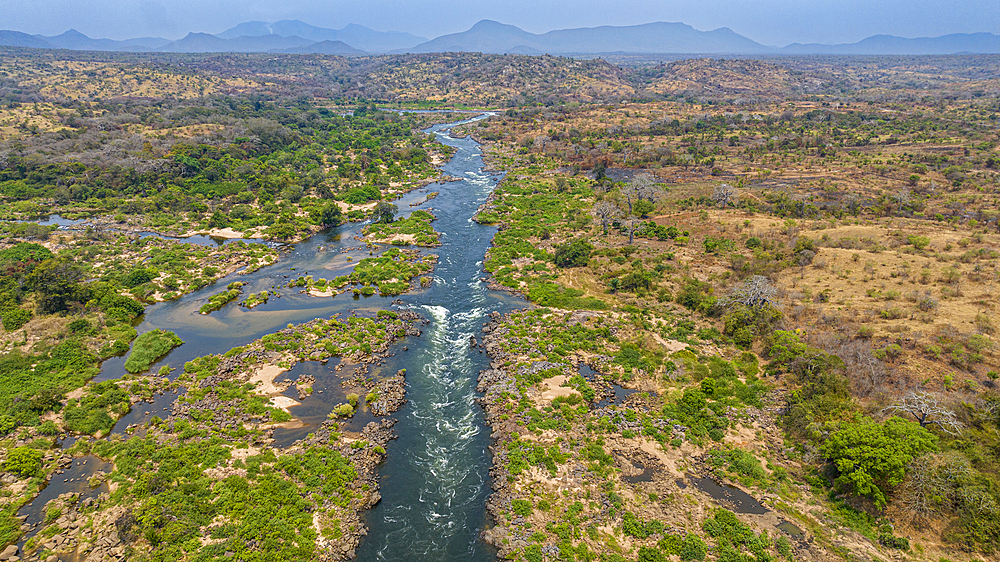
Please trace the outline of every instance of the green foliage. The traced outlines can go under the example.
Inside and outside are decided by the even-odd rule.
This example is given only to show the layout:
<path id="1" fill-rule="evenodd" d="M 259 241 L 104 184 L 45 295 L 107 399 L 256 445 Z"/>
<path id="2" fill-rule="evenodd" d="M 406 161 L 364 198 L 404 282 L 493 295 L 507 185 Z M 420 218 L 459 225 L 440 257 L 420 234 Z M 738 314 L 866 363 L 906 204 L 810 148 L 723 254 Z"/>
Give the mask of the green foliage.
<path id="1" fill-rule="evenodd" d="M 14 331 L 19 329 L 29 322 L 32 317 L 31 311 L 14 306 L 8 306 L 0 305 L 0 317 L 3 327 L 7 331 Z"/>
<path id="2" fill-rule="evenodd" d="M 366 185 L 366 186 L 353 189 L 348 192 L 344 197 L 344 201 L 351 204 L 364 204 L 373 201 L 379 201 L 382 197 L 378 188 L 373 185 Z"/>
<path id="3" fill-rule="evenodd" d="M 184 343 L 175 333 L 159 329 L 155 329 L 138 336 L 133 344 L 131 353 L 127 358 L 124 365 L 125 370 L 130 373 L 137 373 L 147 369 L 174 348 Z"/>
<path id="4" fill-rule="evenodd" d="M 689 309 L 701 313 L 706 314 L 714 309 L 716 300 L 714 296 L 712 296 L 713 288 L 710 284 L 705 283 L 693 278 L 684 279 L 681 290 L 675 298 L 675 301 Z"/>
<path id="5" fill-rule="evenodd" d="M 710 466 L 725 468 L 746 484 L 760 484 L 768 477 L 757 457 L 750 453 L 741 449 L 733 448 L 731 449 L 714 449 L 708 453 L 707 461 Z"/>
<path id="6" fill-rule="evenodd" d="M 553 258 L 556 265 L 562 268 L 579 267 L 583 267 L 587 265 L 594 248 L 590 243 L 583 239 L 577 239 L 566 243 L 556 246 Z"/>
<path id="7" fill-rule="evenodd" d="M 87 392 L 80 400 L 69 400 L 64 411 L 65 426 L 70 431 L 87 434 L 106 433 L 110 432 L 114 424 L 115 418 L 128 412 L 130 408 L 129 393 L 123 390 L 112 380 L 100 383 L 94 384 L 87 388 Z"/>
<path id="8" fill-rule="evenodd" d="M 640 546 L 638 553 L 637 562 L 667 562 L 667 558 L 662 551 L 656 548 L 644 546 Z"/>
<path id="9" fill-rule="evenodd" d="M 38 243 L 21 242 L 9 248 L 0 251 L 0 265 L 13 264 L 20 264 L 30 267 L 34 263 L 38 263 L 53 258 L 54 256 L 51 251 Z"/>
<path id="10" fill-rule="evenodd" d="M 769 562 L 772 558 L 768 551 L 772 544 L 765 531 L 756 536 L 750 526 L 740 521 L 733 512 L 719 507 L 713 512 L 712 516 L 704 521 L 703 527 L 707 534 L 716 540 L 720 560 L 739 560 L 737 553 L 744 549 L 753 555 L 757 562 Z"/>
<path id="11" fill-rule="evenodd" d="M 512 500 L 512 508 L 515 514 L 521 516 L 527 517 L 532 513 L 533 509 L 532 504 L 530 500 L 520 499 Z"/>
<path id="12" fill-rule="evenodd" d="M 310 218 L 313 223 L 319 226 L 326 227 L 335 226 L 343 222 L 343 218 L 342 211 L 339 205 L 331 202 L 326 204 L 321 207 L 314 207 L 310 212 Z"/>
<path id="13" fill-rule="evenodd" d="M 163 445 L 151 436 L 117 443 L 101 441 L 99 454 L 116 457 L 115 470 L 111 477 L 121 484 L 116 497 L 129 497 L 138 503 L 133 509 L 134 522 L 118 531 L 146 538 L 158 559 L 177 559 L 185 556 L 209 560 L 229 551 L 241 560 L 315 560 L 317 534 L 313 527 L 313 513 L 323 505 L 348 506 L 355 494 L 350 488 L 358 475 L 349 462 L 337 451 L 324 447 L 311 447 L 300 453 L 277 457 L 270 451 L 246 459 L 246 476 L 232 475 L 220 481 L 208 477 L 204 471 L 227 463 L 229 447 L 217 437 Z M 217 518 L 231 523 L 212 529 L 213 545 L 197 541 L 201 529 Z"/>
<path id="14" fill-rule="evenodd" d="M 122 278 L 121 283 L 123 286 L 130 289 L 151 281 L 157 277 L 158 273 L 154 270 L 140 267 L 132 270 Z"/>
<path id="15" fill-rule="evenodd" d="M 0 414 L 10 415 L 19 425 L 34 425 L 38 416 L 59 406 L 64 392 L 81 386 L 98 372 L 97 359 L 78 338 L 70 338 L 58 344 L 45 354 L 29 355 L 16 351 L 0 355 Z"/>
<path id="16" fill-rule="evenodd" d="M 915 235 L 909 235 L 907 238 L 907 243 L 913 245 L 915 249 L 921 250 L 925 249 L 929 246 L 930 240 L 927 236 Z"/>
<path id="17" fill-rule="evenodd" d="M 606 310 L 608 305 L 599 299 L 591 297 L 584 297 L 584 291 L 576 289 L 569 289 L 555 283 L 544 282 L 532 285 L 527 294 L 529 300 L 541 306 L 558 308 L 570 310 Z"/>
<path id="18" fill-rule="evenodd" d="M 740 347 L 746 349 L 750 347 L 757 337 L 769 335 L 782 317 L 781 313 L 775 307 L 768 305 L 754 307 L 737 304 L 727 309 L 723 316 L 724 328 L 722 333 L 733 338 L 734 342 Z"/>
<path id="19" fill-rule="evenodd" d="M 210 297 L 208 302 L 199 309 L 200 314 L 208 314 L 218 310 L 230 302 L 234 301 L 242 294 L 242 290 L 239 286 L 235 288 L 231 288 L 224 292 L 218 293 Z"/>
<path id="20" fill-rule="evenodd" d="M 856 494 L 871 497 L 880 508 L 886 505 L 888 492 L 903 481 L 907 467 L 913 459 L 923 453 L 937 450 L 937 437 L 915 422 L 910 422 L 897 417 L 892 417 L 882 423 L 876 423 L 868 417 L 841 423 L 837 429 L 822 446 L 822 451 L 834 464 L 838 471 L 837 485 Z"/>
<path id="21" fill-rule="evenodd" d="M 409 280 L 431 270 L 437 256 L 421 256 L 410 249 L 405 252 L 395 248 L 391 248 L 378 257 L 362 259 L 358 262 L 350 276 L 344 279 L 344 285 L 348 282 L 368 286 L 377 286 L 380 294 L 386 296 L 402 294 L 409 289 Z M 374 288 L 368 293 L 373 294 Z"/>
<path id="22" fill-rule="evenodd" d="M 69 259 L 61 258 L 52 258 L 39 263 L 32 271 L 26 280 L 26 286 L 34 290 L 37 296 L 38 308 L 38 313 L 55 313 L 67 310 L 71 302 L 83 300 L 87 295 L 79 283 L 83 275 L 81 269 Z"/>
<path id="23" fill-rule="evenodd" d="M 722 237 L 707 236 L 703 241 L 704 248 L 706 253 L 718 254 L 722 252 L 731 251 L 736 247 L 732 240 Z"/>
<path id="24" fill-rule="evenodd" d="M 664 527 L 663 522 L 656 520 L 641 521 L 633 512 L 626 511 L 622 513 L 622 529 L 625 534 L 636 538 L 643 539 L 662 531 Z"/>
<path id="25" fill-rule="evenodd" d="M 707 546 L 700 536 L 693 533 L 688 533 L 685 537 L 679 553 L 681 561 L 699 561 L 704 560 L 707 554 Z"/>
<path id="26" fill-rule="evenodd" d="M 440 234 L 434 230 L 430 223 L 437 219 L 429 212 L 418 210 L 412 212 L 408 218 L 389 221 L 376 221 L 364 228 L 364 234 L 375 241 L 392 241 L 391 243 L 399 245 L 408 245 L 409 242 L 402 239 L 411 235 L 416 246 L 431 247 L 440 245 Z"/>
<path id="27" fill-rule="evenodd" d="M 626 373 L 630 373 L 635 369 L 639 369 L 649 372 L 655 367 L 644 355 L 642 351 L 636 344 L 626 343 L 621 346 L 619 353 L 614 357 L 614 362 L 622 366 Z"/>
<path id="28" fill-rule="evenodd" d="M 15 474 L 23 478 L 29 477 L 37 474 L 41 467 L 41 460 L 45 454 L 41 451 L 27 446 L 22 446 L 11 449 L 8 453 L 3 465 L 4 470 Z"/>
<path id="29" fill-rule="evenodd" d="M 396 213 L 398 212 L 398 207 L 391 203 L 384 201 L 379 201 L 374 208 L 372 212 L 372 220 L 376 223 L 384 223 L 386 224 L 394 222 Z"/>

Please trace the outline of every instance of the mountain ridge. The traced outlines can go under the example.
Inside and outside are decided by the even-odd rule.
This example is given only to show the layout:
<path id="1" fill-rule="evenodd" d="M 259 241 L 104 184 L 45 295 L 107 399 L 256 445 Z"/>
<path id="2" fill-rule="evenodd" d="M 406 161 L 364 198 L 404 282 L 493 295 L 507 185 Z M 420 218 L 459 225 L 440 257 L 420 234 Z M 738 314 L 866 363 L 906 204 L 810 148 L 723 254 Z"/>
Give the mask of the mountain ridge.
<path id="1" fill-rule="evenodd" d="M 936 55 L 1000 53 L 1000 36 L 989 32 L 951 34 L 934 37 L 905 38 L 889 35 L 875 35 L 853 43 L 828 44 L 814 43 L 794 43 L 781 47 L 763 45 L 724 27 L 703 32 L 681 22 L 654 22 L 638 25 L 559 29 L 537 34 L 509 24 L 483 19 L 465 31 L 447 34 L 429 40 L 404 32 L 380 32 L 357 24 L 350 24 L 339 30 L 314 26 L 298 20 L 283 20 L 271 23 L 259 21 L 244 22 L 216 34 L 193 32 L 177 40 L 149 37 L 120 40 L 91 38 L 73 28 L 56 36 L 31 35 L 13 30 L 0 30 L 0 46 L 71 50 L 197 53 L 202 52 L 272 52 L 333 54 L 467 52 L 538 55 L 545 54 L 572 55 L 627 54 L 756 55 Z"/>
<path id="2" fill-rule="evenodd" d="M 757 43 L 726 28 L 700 32 L 687 24 L 672 22 L 655 22 L 632 26 L 606 26 L 555 30 L 540 34 L 529 33 L 515 26 L 490 20 L 482 20 L 464 32 L 448 34 L 400 52 L 422 53 L 448 51 L 475 51 L 487 53 L 507 53 L 524 48 L 551 54 L 595 54 L 615 52 L 651 53 L 759 54 L 770 52 L 775 49 Z"/>

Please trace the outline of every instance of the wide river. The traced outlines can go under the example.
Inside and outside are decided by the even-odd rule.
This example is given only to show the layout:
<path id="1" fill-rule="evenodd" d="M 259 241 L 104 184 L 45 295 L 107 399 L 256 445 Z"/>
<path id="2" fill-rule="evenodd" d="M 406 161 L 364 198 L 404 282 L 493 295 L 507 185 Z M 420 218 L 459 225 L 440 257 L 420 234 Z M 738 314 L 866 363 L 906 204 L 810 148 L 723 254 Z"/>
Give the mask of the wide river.
<path id="1" fill-rule="evenodd" d="M 249 275 L 235 275 L 177 300 L 150 306 L 137 329 L 140 333 L 158 328 L 174 331 L 186 342 L 159 363 L 179 370 L 185 362 L 202 355 L 222 353 L 291 324 L 336 314 L 373 314 L 377 309 L 414 308 L 430 321 L 420 338 L 407 338 L 394 347 L 396 354 L 371 372 L 376 378 L 407 369 L 407 405 L 395 414 L 399 439 L 387 445 L 387 458 L 379 472 L 382 500 L 368 515 L 370 531 L 358 549 L 358 560 L 469 560 L 495 560 L 495 551 L 478 537 L 487 519 L 484 504 L 489 491 L 489 433 L 475 399 L 477 373 L 488 366 L 488 358 L 470 344 L 470 336 L 477 334 L 490 312 L 505 312 L 528 303 L 488 288 L 482 280 L 482 262 L 496 228 L 475 224 L 472 217 L 502 176 L 485 172 L 480 147 L 473 139 L 450 137 L 451 127 L 488 117 L 484 115 L 467 120 L 435 126 L 428 130 L 457 152 L 443 167 L 445 173 L 461 180 L 431 185 L 395 201 L 404 216 L 417 209 L 431 210 L 438 218 L 433 227 L 441 233 L 441 246 L 430 251 L 440 256 L 432 286 L 399 297 L 403 304 L 378 296 L 356 299 L 349 293 L 332 298 L 315 298 L 283 286 L 301 274 L 330 279 L 346 273 L 370 251 L 358 238 L 361 225 L 349 224 L 323 232 L 297 245 L 274 264 Z M 332 371 L 336 362 L 299 364 L 287 375 L 294 379 L 301 371 L 317 376 L 313 395 L 290 412 L 306 423 L 302 429 L 275 432 L 276 445 L 285 446 L 314 429 L 342 396 Z M 89 465 L 79 460 L 21 511 L 30 523 L 40 519 L 43 503 L 66 491 L 98 492 L 80 489 L 91 469 L 108 469 L 91 456 Z M 275 289 L 280 296 L 252 310 L 237 307 L 235 302 L 210 315 L 198 315 L 198 308 L 233 279 L 245 282 L 244 294 Z M 165 395 L 152 404 L 140 404 L 117 423 L 114 433 L 123 433 L 127 424 L 140 423 L 167 407 L 176 395 Z M 122 377 L 124 357 L 104 362 L 99 381 Z M 427 192 L 440 192 L 436 198 L 426 201 Z M 77 484 L 60 481 L 69 475 Z"/>

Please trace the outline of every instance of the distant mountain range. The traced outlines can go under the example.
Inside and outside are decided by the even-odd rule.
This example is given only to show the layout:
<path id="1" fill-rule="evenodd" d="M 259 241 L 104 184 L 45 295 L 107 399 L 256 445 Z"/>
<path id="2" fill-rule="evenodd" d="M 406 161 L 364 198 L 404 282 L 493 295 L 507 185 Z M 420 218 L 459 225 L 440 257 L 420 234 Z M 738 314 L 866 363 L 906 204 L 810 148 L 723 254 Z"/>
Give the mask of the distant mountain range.
<path id="1" fill-rule="evenodd" d="M 593 54 L 619 52 L 642 53 L 731 53 L 757 54 L 774 50 L 725 28 L 704 32 L 682 23 L 654 23 L 632 26 L 608 26 L 550 31 L 543 34 L 533 34 L 517 27 L 484 19 L 465 32 L 445 35 L 406 50 L 419 53 L 457 51 L 473 51 L 493 53 L 576 54 Z"/>
<path id="2" fill-rule="evenodd" d="M 725 28 L 701 32 L 686 24 L 660 22 L 631 26 L 607 26 L 558 30 L 540 34 L 530 33 L 515 26 L 488 20 L 480 21 L 467 31 L 441 36 L 431 40 L 403 32 L 380 32 L 353 23 L 339 30 L 313 26 L 297 20 L 285 20 L 273 23 L 254 21 L 242 23 L 218 34 L 191 33 L 179 40 L 146 37 L 125 40 L 93 39 L 73 29 L 56 36 L 29 35 L 21 32 L 0 30 L 0 45 L 34 48 L 109 51 L 145 51 L 187 53 L 210 52 L 263 52 L 332 54 L 464 52 L 578 55 L 591 55 L 617 53 L 672 54 L 790 55 L 805 54 L 888 55 L 921 55 L 975 53 L 1000 53 L 1000 36 L 990 33 L 954 34 L 931 38 L 904 38 L 880 34 L 852 44 L 792 44 L 781 48 L 763 45 Z"/>

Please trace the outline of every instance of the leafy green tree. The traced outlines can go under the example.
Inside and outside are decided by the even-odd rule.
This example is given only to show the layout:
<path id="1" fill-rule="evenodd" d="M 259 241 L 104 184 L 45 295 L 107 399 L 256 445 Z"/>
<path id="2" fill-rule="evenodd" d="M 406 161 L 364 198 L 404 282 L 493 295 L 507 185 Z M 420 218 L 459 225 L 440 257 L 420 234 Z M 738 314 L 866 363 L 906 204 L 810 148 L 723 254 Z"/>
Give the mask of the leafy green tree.
<path id="1" fill-rule="evenodd" d="M 71 260 L 54 258 L 43 261 L 32 271 L 27 280 L 27 285 L 39 295 L 38 308 L 40 313 L 50 313 L 59 312 L 67 309 L 69 302 L 79 297 L 82 291 L 79 282 L 82 277 L 82 272 Z"/>
<path id="2" fill-rule="evenodd" d="M 224 212 L 220 210 L 216 210 L 211 216 L 209 220 L 209 226 L 212 228 L 223 228 L 228 227 L 230 223 L 229 218 Z"/>
<path id="3" fill-rule="evenodd" d="M 644 218 L 654 211 L 655 207 L 654 204 L 650 201 L 643 199 L 635 202 L 633 206 L 633 210 L 635 214 L 639 216 Z"/>
<path id="4" fill-rule="evenodd" d="M 906 469 L 912 460 L 923 453 L 937 450 L 937 436 L 915 423 L 894 416 L 880 424 L 869 418 L 864 418 L 842 423 L 822 446 L 822 451 L 835 465 L 839 473 L 836 485 L 850 490 L 857 494 L 871 497 L 881 509 L 887 502 L 886 495 L 891 489 L 902 482 L 906 474 Z"/>
<path id="5" fill-rule="evenodd" d="M 391 223 L 395 220 L 395 216 L 398 210 L 396 205 L 384 201 L 380 201 L 373 210 L 373 221 L 376 223 Z"/>
<path id="6" fill-rule="evenodd" d="M 554 256 L 554 261 L 557 266 L 565 268 L 570 267 L 581 267 L 586 266 L 594 249 L 592 245 L 583 239 L 578 239 L 558 246 L 557 245 Z"/>
<path id="7" fill-rule="evenodd" d="M 338 225 L 342 222 L 342 213 L 340 207 L 335 203 L 329 203 L 321 207 L 314 208 L 310 213 L 310 217 L 314 224 L 326 227 Z"/>

